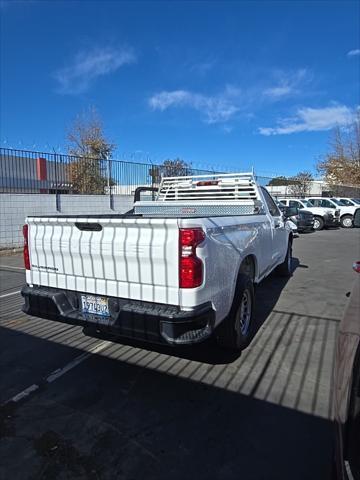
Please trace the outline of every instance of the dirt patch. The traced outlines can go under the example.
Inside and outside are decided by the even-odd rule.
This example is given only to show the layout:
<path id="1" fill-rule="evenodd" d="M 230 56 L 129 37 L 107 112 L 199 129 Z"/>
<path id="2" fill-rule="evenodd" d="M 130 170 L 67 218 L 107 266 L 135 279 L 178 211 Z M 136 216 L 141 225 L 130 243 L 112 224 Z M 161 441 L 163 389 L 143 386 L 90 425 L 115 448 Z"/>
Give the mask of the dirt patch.
<path id="1" fill-rule="evenodd" d="M 57 433 L 53 431 L 47 431 L 33 441 L 33 446 L 37 454 L 43 458 L 43 461 L 40 469 L 32 478 L 32 480 L 51 480 L 56 479 L 60 476 L 63 478 L 71 478 L 95 480 L 101 480 L 100 472 L 93 458 L 87 455 L 83 455 L 73 446 L 71 442 L 63 438 Z"/>

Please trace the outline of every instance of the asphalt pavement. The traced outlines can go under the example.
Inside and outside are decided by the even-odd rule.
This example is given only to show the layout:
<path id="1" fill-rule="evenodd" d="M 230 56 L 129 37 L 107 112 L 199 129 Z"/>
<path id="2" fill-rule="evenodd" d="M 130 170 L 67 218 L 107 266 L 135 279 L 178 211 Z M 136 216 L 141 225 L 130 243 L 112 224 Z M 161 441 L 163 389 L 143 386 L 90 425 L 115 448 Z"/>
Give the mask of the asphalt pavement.
<path id="1" fill-rule="evenodd" d="M 339 229 L 302 235 L 294 241 L 294 274 L 288 281 L 271 275 L 258 287 L 256 295 L 257 332 L 249 347 L 240 355 L 229 354 L 219 349 L 212 340 L 196 347 L 176 349 L 156 347 L 154 351 L 144 344 L 122 345 L 90 338 L 83 335 L 81 328 L 26 316 L 21 311 L 22 300 L 19 291 L 24 282 L 21 255 L 0 256 L 0 479 L 165 479 L 324 480 L 330 477 L 332 439 L 331 404 L 332 374 L 336 333 L 355 275 L 351 267 L 354 260 L 360 258 L 360 230 Z"/>

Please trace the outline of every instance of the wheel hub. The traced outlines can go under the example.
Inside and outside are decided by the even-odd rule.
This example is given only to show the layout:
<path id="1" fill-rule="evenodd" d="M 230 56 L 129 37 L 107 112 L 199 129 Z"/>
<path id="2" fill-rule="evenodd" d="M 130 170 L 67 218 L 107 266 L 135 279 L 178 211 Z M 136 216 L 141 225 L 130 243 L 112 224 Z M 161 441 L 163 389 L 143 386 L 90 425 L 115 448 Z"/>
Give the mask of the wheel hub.
<path id="1" fill-rule="evenodd" d="M 346 227 L 350 227 L 352 224 L 352 220 L 349 218 L 345 218 L 343 221 L 343 225 Z"/>
<path id="2" fill-rule="evenodd" d="M 247 289 L 243 293 L 240 306 L 238 312 L 236 326 L 238 331 L 244 336 L 248 333 L 249 326 L 250 322 L 252 307 L 252 302 L 250 293 Z"/>

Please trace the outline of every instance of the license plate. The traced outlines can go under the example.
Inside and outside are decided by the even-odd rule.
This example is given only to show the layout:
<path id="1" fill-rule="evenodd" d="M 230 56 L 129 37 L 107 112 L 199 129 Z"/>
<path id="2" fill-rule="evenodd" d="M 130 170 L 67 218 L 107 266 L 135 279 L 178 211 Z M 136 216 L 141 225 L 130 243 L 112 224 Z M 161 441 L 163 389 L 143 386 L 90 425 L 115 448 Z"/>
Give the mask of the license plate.
<path id="1" fill-rule="evenodd" d="M 90 295 L 81 295 L 82 308 L 82 312 L 86 314 L 93 314 L 103 316 L 110 316 L 108 304 L 108 300 L 106 297 L 102 297 Z"/>

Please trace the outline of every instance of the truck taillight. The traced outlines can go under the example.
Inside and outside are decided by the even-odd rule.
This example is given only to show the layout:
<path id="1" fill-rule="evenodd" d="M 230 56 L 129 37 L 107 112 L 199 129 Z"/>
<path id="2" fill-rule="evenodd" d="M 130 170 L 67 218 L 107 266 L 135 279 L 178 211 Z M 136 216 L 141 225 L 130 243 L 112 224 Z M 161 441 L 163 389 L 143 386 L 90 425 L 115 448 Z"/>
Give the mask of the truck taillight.
<path id="1" fill-rule="evenodd" d="M 179 288 L 194 288 L 200 286 L 203 281 L 203 262 L 196 255 L 196 248 L 205 238 L 205 234 L 201 228 L 194 228 L 190 229 L 179 229 Z"/>
<path id="2" fill-rule="evenodd" d="M 200 181 L 195 184 L 198 186 L 214 186 L 219 184 L 219 182 L 218 180 L 215 180 L 211 181 Z"/>
<path id="3" fill-rule="evenodd" d="M 30 270 L 31 269 L 30 264 L 29 250 L 28 243 L 28 226 L 26 223 L 23 227 L 24 246 L 23 251 L 24 265 L 26 270 Z"/>

